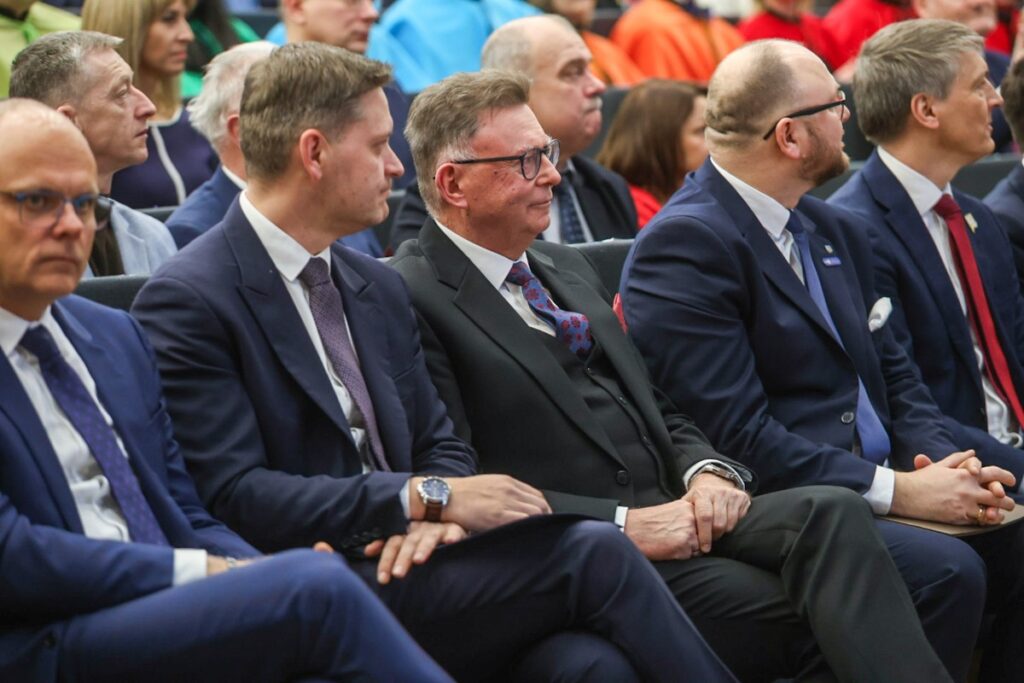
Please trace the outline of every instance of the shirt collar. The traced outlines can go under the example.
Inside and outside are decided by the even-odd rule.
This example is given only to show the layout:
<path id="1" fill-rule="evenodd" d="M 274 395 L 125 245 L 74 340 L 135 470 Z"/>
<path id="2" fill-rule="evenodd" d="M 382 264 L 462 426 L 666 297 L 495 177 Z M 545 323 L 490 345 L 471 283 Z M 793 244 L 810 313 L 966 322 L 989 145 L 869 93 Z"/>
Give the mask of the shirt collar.
<path id="1" fill-rule="evenodd" d="M 240 196 L 240 207 L 256 233 L 278 271 L 290 282 L 294 282 L 305 267 L 311 257 L 322 258 L 328 265 L 328 272 L 330 272 L 331 262 L 329 255 L 329 248 L 312 256 L 305 248 L 261 213 L 249 200 L 245 191 Z"/>
<path id="2" fill-rule="evenodd" d="M 247 185 L 246 181 L 243 180 L 237 175 L 231 171 L 225 166 L 222 163 L 221 169 L 227 178 L 233 182 L 233 184 L 239 188 L 239 190 L 245 190 Z"/>
<path id="3" fill-rule="evenodd" d="M 883 148 L 879 146 L 878 151 L 880 160 L 894 175 L 910 197 L 918 213 L 923 216 L 932 211 L 942 195 L 947 193 L 951 194 L 951 188 L 948 183 L 944 188 L 940 189 L 930 180 L 902 162 Z"/>
<path id="4" fill-rule="evenodd" d="M 488 282 L 496 289 L 500 289 L 512 267 L 514 263 L 521 262 L 530 268 L 525 253 L 515 260 L 511 260 L 502 255 L 487 249 L 459 235 L 439 222 L 435 222 L 441 230 L 483 275 Z"/>
<path id="5" fill-rule="evenodd" d="M 62 335 L 54 334 L 54 328 L 60 328 L 52 314 L 52 305 L 46 309 L 39 322 L 28 321 L 0 307 L 0 347 L 5 357 L 11 357 L 16 351 L 18 345 L 27 330 L 39 324 L 44 325 L 55 339 L 59 339 Z"/>
<path id="6" fill-rule="evenodd" d="M 772 238 L 777 242 L 781 239 L 785 228 L 790 216 L 790 210 L 773 198 L 734 176 L 720 166 L 711 157 L 711 163 L 733 189 L 737 192 Z"/>

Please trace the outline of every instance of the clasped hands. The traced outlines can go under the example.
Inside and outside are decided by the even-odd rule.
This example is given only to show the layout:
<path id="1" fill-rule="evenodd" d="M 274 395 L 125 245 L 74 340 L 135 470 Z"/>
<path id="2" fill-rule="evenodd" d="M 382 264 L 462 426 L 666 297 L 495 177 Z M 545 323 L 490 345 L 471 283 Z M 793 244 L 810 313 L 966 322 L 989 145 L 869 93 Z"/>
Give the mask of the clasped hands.
<path id="1" fill-rule="evenodd" d="M 896 472 L 895 488 L 891 512 L 896 515 L 961 525 L 975 524 L 994 525 L 1003 522 L 1005 512 L 1014 509 L 1014 501 L 1006 495 L 1005 488 L 1016 486 L 1015 478 L 1010 472 L 995 466 L 983 466 L 973 450 L 953 453 L 935 463 L 924 454 L 915 455 L 913 472 Z"/>
<path id="2" fill-rule="evenodd" d="M 631 508 L 628 513 L 624 531 L 647 558 L 653 561 L 686 559 L 711 552 L 713 541 L 733 530 L 749 509 L 751 502 L 750 496 L 731 481 L 710 473 L 702 473 L 692 478 L 687 492 L 681 499 L 660 505 L 643 508 Z"/>

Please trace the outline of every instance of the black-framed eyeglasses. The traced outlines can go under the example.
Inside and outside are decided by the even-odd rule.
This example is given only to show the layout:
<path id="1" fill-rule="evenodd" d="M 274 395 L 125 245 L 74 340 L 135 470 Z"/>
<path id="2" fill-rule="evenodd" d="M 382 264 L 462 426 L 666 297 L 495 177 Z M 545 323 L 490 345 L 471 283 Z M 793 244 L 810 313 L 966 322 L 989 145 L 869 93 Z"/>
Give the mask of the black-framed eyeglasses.
<path id="1" fill-rule="evenodd" d="M 543 147 L 533 148 L 520 155 L 470 159 L 454 160 L 450 163 L 461 164 L 490 163 L 519 161 L 521 172 L 525 180 L 530 181 L 536 178 L 540 171 L 542 163 L 542 157 L 547 157 L 552 165 L 557 165 L 560 148 L 558 140 L 552 138 L 547 145 Z"/>
<path id="2" fill-rule="evenodd" d="M 48 230 L 58 223 L 64 210 L 65 205 L 70 204 L 78 217 L 84 222 L 91 218 L 95 220 L 96 210 L 100 197 L 95 193 L 85 193 L 72 197 L 54 190 L 43 189 L 16 192 L 0 191 L 0 195 L 8 198 L 17 203 L 21 225 L 32 230 Z"/>
<path id="3" fill-rule="evenodd" d="M 768 140 L 775 131 L 779 123 L 786 118 L 796 118 L 809 116 L 837 107 L 842 107 L 844 111 L 840 111 L 840 118 L 844 120 L 849 112 L 845 98 L 824 104 L 796 111 L 778 119 L 768 131 L 763 136 L 762 140 Z"/>

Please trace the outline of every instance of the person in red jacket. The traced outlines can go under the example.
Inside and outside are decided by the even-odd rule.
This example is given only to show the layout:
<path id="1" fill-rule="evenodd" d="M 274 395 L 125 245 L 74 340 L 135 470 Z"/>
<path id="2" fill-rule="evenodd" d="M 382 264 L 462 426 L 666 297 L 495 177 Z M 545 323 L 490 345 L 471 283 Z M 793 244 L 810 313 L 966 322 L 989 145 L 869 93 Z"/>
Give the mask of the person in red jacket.
<path id="1" fill-rule="evenodd" d="M 758 0 L 759 10 L 739 23 L 738 29 L 747 41 L 776 38 L 798 42 L 819 56 L 832 71 L 838 68 L 847 60 L 830 32 L 824 28 L 822 19 L 810 12 L 811 0 Z"/>

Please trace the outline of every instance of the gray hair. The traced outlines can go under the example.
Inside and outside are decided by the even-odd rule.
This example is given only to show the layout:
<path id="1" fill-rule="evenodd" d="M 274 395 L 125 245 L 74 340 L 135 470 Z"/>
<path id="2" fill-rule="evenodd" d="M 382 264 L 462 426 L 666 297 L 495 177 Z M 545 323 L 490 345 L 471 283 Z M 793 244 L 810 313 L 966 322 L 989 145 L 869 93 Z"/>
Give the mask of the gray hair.
<path id="1" fill-rule="evenodd" d="M 472 73 L 458 73 L 428 87 L 413 100 L 405 130 L 417 171 L 419 189 L 427 207 L 435 217 L 441 208 L 440 197 L 434 184 L 434 177 L 438 165 L 447 159 L 468 156 L 472 138 L 479 129 L 481 117 L 486 112 L 527 104 L 529 96 L 529 82 L 523 74 L 496 70 L 486 70 Z"/>
<path id="2" fill-rule="evenodd" d="M 238 44 L 213 58 L 206 68 L 201 93 L 188 104 L 187 108 L 192 126 L 215 147 L 219 147 L 227 135 L 227 119 L 239 111 L 246 76 L 254 64 L 266 58 L 278 46 L 266 41 Z"/>
<path id="3" fill-rule="evenodd" d="M 555 24 L 575 34 L 576 30 L 569 21 L 559 15 L 549 15 L 524 17 L 504 24 L 493 32 L 483 46 L 481 54 L 481 68 L 525 73 L 532 76 L 534 39 L 530 26 L 540 22 Z"/>
<path id="4" fill-rule="evenodd" d="M 883 28 L 864 44 L 859 55 L 854 80 L 854 98 L 859 126 L 867 138 L 877 144 L 892 140 L 903 132 L 908 122 L 912 98 L 920 92 L 942 100 L 947 97 L 961 67 L 961 57 L 968 52 L 983 53 L 983 39 L 972 30 L 956 22 L 934 19 L 918 19 L 896 23 Z"/>
<path id="5" fill-rule="evenodd" d="M 83 66 L 91 54 L 106 50 L 115 50 L 122 42 L 121 38 L 93 31 L 66 31 L 44 35 L 19 52 L 12 65 L 9 91 L 10 97 L 34 99 L 54 108 L 66 103 L 79 101 L 88 87 L 89 79 L 83 78 Z"/>
<path id="6" fill-rule="evenodd" d="M 339 48 L 316 42 L 286 44 L 252 66 L 246 78 L 240 108 L 240 137 L 249 178 L 268 180 L 280 177 L 286 170 L 294 147 L 304 130 L 316 129 L 331 139 L 361 115 L 358 104 L 363 95 L 391 81 L 391 68 L 385 64 Z"/>

